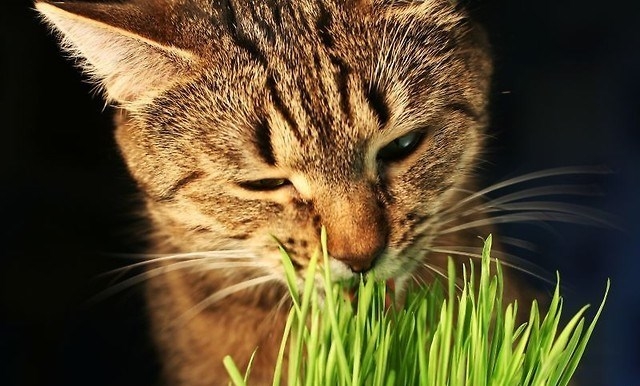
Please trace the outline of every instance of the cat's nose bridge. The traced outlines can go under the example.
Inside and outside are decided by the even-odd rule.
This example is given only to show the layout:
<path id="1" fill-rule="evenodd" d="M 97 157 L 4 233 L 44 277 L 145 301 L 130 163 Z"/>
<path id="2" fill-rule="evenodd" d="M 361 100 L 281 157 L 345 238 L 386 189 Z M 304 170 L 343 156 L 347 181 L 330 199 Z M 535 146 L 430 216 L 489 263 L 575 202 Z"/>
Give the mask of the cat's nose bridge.
<path id="1" fill-rule="evenodd" d="M 330 198 L 318 208 L 324 225 L 327 231 L 327 246 L 329 254 L 334 258 L 341 261 L 347 265 L 355 272 L 363 272 L 370 269 L 376 260 L 386 248 L 389 231 L 384 210 L 373 191 L 367 190 L 353 191 L 343 196 Z"/>

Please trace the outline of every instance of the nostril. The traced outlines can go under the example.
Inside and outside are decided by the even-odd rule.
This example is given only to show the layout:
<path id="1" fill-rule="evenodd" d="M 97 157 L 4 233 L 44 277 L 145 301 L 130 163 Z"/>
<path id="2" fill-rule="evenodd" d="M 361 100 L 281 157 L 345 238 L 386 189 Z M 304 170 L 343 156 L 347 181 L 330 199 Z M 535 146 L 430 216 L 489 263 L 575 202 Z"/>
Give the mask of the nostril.
<path id="1" fill-rule="evenodd" d="M 370 270 L 377 262 L 377 261 L 383 253 L 385 249 L 384 247 L 378 249 L 372 254 L 368 256 L 364 257 L 361 256 L 344 259 L 346 258 L 338 259 L 345 263 L 351 270 L 353 272 L 359 274 L 363 274 Z"/>
<path id="2" fill-rule="evenodd" d="M 351 263 L 347 262 L 348 267 L 349 267 L 352 272 L 358 274 L 362 274 L 366 273 L 370 269 L 372 265 L 371 264 L 367 262 L 366 264 L 356 263 Z"/>

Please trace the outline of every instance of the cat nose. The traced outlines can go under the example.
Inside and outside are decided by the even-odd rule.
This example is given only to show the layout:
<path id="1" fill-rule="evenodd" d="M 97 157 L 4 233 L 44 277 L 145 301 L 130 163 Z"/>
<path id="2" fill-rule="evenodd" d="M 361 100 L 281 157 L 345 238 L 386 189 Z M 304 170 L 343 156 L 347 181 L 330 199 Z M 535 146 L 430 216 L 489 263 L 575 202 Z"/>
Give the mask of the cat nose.
<path id="1" fill-rule="evenodd" d="M 374 266 L 376 261 L 383 253 L 385 248 L 381 247 L 372 254 L 364 256 L 332 256 L 338 260 L 346 264 L 353 273 L 363 274 L 370 270 Z"/>
<path id="2" fill-rule="evenodd" d="M 378 222 L 373 222 L 364 227 L 352 231 L 332 232 L 331 227 L 327 228 L 327 247 L 329 255 L 345 264 L 355 273 L 364 273 L 372 268 L 387 247 L 387 229 Z"/>
<path id="3" fill-rule="evenodd" d="M 344 263 L 354 272 L 363 273 L 372 268 L 375 262 L 387 247 L 389 232 L 389 226 L 383 205 L 379 201 L 376 192 L 368 186 L 358 186 L 349 188 L 346 194 L 338 196 L 332 195 L 317 204 L 316 208 L 326 229 L 327 239 L 327 252 L 335 259 Z"/>

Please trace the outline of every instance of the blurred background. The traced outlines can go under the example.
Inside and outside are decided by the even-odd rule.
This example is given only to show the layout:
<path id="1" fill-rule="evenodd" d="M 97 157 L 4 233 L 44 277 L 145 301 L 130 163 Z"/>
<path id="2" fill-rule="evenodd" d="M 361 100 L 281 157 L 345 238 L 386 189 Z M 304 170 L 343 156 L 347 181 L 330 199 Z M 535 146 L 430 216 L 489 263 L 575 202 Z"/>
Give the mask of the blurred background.
<path id="1" fill-rule="evenodd" d="M 146 385 L 155 383 L 158 371 L 154 352 L 145 334 L 144 305 L 135 289 L 96 303 L 88 300 L 110 283 L 98 275 L 124 264 L 114 253 L 139 251 L 142 247 L 129 232 L 138 220 L 133 215 L 136 204 L 135 189 L 124 168 L 112 137 L 111 112 L 58 50 L 55 41 L 37 20 L 29 1 L 11 0 L 4 2 L 0 11 L 2 96 L 0 128 L 0 385 Z M 553 275 L 557 269 L 562 275 L 567 316 L 586 303 L 600 304 L 607 277 L 613 281 L 610 296 L 577 376 L 581 385 L 640 385 L 640 208 L 640 34 L 637 30 L 640 13 L 634 1 L 604 2 L 593 0 L 540 0 L 533 2 L 506 0 L 466 1 L 477 19 L 488 28 L 496 59 L 489 150 L 483 176 L 485 185 L 541 169 L 566 166 L 601 166 L 613 171 L 609 174 L 550 179 L 547 183 L 573 183 L 591 186 L 594 197 L 563 198 L 566 202 L 584 205 L 615 215 L 621 230 L 552 223 L 551 229 L 527 225 L 504 226 L 504 233 L 533 242 L 537 250 L 518 252 Z"/>

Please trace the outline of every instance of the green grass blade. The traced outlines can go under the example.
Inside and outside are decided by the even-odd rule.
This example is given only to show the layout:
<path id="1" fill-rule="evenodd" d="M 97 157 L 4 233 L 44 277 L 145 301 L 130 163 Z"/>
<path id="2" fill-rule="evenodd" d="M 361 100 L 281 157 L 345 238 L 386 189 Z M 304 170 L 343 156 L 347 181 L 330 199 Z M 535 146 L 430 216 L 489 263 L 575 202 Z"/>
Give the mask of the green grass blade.
<path id="1" fill-rule="evenodd" d="M 246 386 L 245 380 L 241 374 L 232 358 L 228 355 L 223 358 L 223 363 L 232 381 L 235 386 Z"/>

